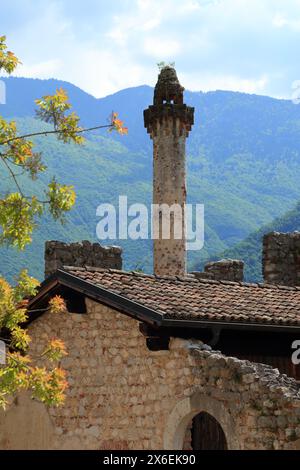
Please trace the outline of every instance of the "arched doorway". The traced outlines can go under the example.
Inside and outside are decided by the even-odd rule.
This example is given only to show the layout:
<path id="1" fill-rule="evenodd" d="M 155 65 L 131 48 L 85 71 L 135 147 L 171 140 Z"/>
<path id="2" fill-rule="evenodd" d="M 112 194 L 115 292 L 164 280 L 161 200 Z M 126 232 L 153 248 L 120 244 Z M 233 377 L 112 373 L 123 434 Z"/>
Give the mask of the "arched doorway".
<path id="1" fill-rule="evenodd" d="M 219 423 L 213 416 L 206 412 L 201 412 L 195 416 L 192 420 L 191 427 L 191 446 L 192 450 L 227 450 L 227 443 L 224 431 Z"/>
<path id="2" fill-rule="evenodd" d="M 240 436 L 237 427 L 237 423 L 233 418 L 230 412 L 230 408 L 219 401 L 209 396 L 196 392 L 192 396 L 179 401 L 174 407 L 168 416 L 164 431 L 164 449 L 169 450 L 225 449 L 232 450 L 239 450 L 241 446 Z"/>

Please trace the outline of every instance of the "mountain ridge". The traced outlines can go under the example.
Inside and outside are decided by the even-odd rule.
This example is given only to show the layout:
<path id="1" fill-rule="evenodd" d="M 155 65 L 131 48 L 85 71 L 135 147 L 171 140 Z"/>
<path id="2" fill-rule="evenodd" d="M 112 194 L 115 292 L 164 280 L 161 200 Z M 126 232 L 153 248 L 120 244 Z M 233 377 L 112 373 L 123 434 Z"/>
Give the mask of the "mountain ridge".
<path id="1" fill-rule="evenodd" d="M 205 244 L 202 251 L 189 253 L 190 266 L 222 252 L 240 242 L 253 232 L 294 207 L 300 196 L 300 108 L 287 100 L 279 100 L 269 97 L 226 91 L 202 93 L 186 91 L 184 102 L 195 107 L 195 124 L 187 141 L 188 202 L 205 204 Z M 127 194 L 130 202 L 150 204 L 152 196 L 152 142 L 144 127 L 143 110 L 153 102 L 153 89 L 147 85 L 129 88 L 103 98 L 95 98 L 69 83 L 67 88 L 75 111 L 81 116 L 83 125 L 91 126 L 105 123 L 112 110 L 116 111 L 129 129 L 129 136 L 110 135 L 104 131 L 87 134 L 87 141 L 85 147 L 66 146 L 51 138 L 36 138 L 37 149 L 43 152 L 45 161 L 49 168 L 48 175 L 56 174 L 61 181 L 74 185 L 78 196 L 76 206 L 68 217 L 69 221 L 68 229 L 44 221 L 34 236 L 34 243 L 23 255 L 1 248 L 2 263 L 1 271 L 4 275 L 13 276 L 24 263 L 32 267 L 32 273 L 42 279 L 43 263 L 43 244 L 46 239 L 55 238 L 68 241 L 83 238 L 95 240 L 96 208 L 100 202 L 115 203 L 117 194 Z M 21 130 L 42 129 L 43 125 L 34 118 L 34 107 L 33 100 L 45 94 L 53 93 L 61 82 L 12 77 L 7 79 L 7 105 L 0 105 L 0 115 L 10 119 L 17 118 Z M 122 244 L 125 252 L 125 268 L 131 269 L 138 265 L 147 271 L 151 270 L 151 242 L 142 240 L 137 242 L 109 240 L 108 244 Z M 0 192 L 10 189 L 1 181 Z M 41 188 L 47 181 L 43 175 Z"/>
<path id="2" fill-rule="evenodd" d="M 214 261 L 222 258 L 239 259 L 243 260 L 245 264 L 245 280 L 249 282 L 263 282 L 262 269 L 262 260 L 263 238 L 264 235 L 271 232 L 278 232 L 287 233 L 296 231 L 300 231 L 300 201 L 293 209 L 287 212 L 282 216 L 276 218 L 273 222 L 262 227 L 258 230 L 252 233 L 242 241 L 236 245 L 220 253 L 215 256 L 211 257 L 206 261 Z M 203 266 L 196 263 L 194 268 L 197 270 L 201 270 Z"/>

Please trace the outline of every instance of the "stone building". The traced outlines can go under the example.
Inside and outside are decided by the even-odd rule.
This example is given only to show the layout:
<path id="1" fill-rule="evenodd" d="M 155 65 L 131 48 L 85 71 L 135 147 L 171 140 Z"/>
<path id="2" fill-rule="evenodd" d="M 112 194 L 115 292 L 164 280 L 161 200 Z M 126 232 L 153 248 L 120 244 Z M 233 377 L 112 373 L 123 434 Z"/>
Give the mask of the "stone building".
<path id="1" fill-rule="evenodd" d="M 19 396 L 8 410 L 0 415 L 0 448 L 5 449 L 300 449 L 300 369 L 291 360 L 293 342 L 300 339 L 300 289 L 298 279 L 298 234 L 270 234 L 264 241 L 263 257 L 266 282 L 262 284 L 243 283 L 243 263 L 236 260 L 225 260 L 207 265 L 204 273 L 186 273 L 184 230 L 181 240 L 171 239 L 168 244 L 160 237 L 155 241 L 154 275 L 122 271 L 121 250 L 116 247 L 103 249 L 87 243 L 70 245 L 53 242 L 47 244 L 45 256 L 46 278 L 35 298 L 30 301 L 30 334 L 32 338 L 32 353 L 40 353 L 49 338 L 58 337 L 64 340 L 69 354 L 61 362 L 68 375 L 69 386 L 65 406 L 57 408 L 48 408 L 25 395 Z M 183 90 L 173 69 L 167 68 L 161 72 L 155 92 L 154 105 L 145 112 L 145 123 L 154 141 L 154 201 L 185 205 L 185 176 L 184 151 L 185 139 L 192 123 L 193 110 L 183 104 Z M 57 293 L 65 299 L 68 311 L 65 315 L 55 316 L 48 311 L 48 300 Z"/>

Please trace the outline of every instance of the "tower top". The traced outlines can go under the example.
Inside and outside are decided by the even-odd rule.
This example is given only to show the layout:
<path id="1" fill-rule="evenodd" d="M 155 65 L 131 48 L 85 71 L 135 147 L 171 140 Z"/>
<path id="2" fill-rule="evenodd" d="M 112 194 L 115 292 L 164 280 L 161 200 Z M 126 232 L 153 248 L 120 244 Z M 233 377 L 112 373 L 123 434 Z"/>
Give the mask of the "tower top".
<path id="1" fill-rule="evenodd" d="M 154 91 L 153 105 L 150 105 L 148 109 L 144 110 L 144 124 L 151 138 L 156 134 L 157 129 L 157 125 L 165 120 L 172 121 L 175 126 L 179 119 L 180 124 L 180 133 L 184 131 L 187 137 L 190 130 L 194 122 L 194 108 L 186 105 L 183 101 L 183 97 L 184 87 L 182 87 L 178 79 L 175 68 L 169 65 L 162 68 L 159 74 L 157 82 Z"/>
<path id="2" fill-rule="evenodd" d="M 180 85 L 175 68 L 170 66 L 164 66 L 161 70 L 155 87 L 154 94 L 154 98 L 153 105 L 160 105 L 166 103 L 183 104 L 183 94 L 184 88 Z"/>

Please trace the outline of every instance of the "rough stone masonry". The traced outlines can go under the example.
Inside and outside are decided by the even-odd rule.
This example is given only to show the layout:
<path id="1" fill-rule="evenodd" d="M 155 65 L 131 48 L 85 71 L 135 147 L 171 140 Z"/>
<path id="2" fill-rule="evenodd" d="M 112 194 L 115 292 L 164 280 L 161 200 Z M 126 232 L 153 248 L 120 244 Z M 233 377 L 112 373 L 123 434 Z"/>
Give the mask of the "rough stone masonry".
<path id="1" fill-rule="evenodd" d="M 98 243 L 92 243 L 88 241 L 77 242 L 68 244 L 60 241 L 47 241 L 45 244 L 45 278 L 64 266 L 71 266 L 82 267 L 86 266 L 106 268 L 117 269 L 122 269 L 122 248 L 115 246 L 103 246 Z"/>
<path id="2" fill-rule="evenodd" d="M 286 233 L 272 232 L 265 235 L 263 239 L 263 275 L 265 283 L 289 286 L 300 286 L 300 232 Z"/>
<path id="3" fill-rule="evenodd" d="M 165 204 L 170 207 L 174 204 L 178 204 L 181 208 L 181 214 L 171 213 L 170 222 L 170 239 L 164 239 L 161 229 L 162 223 L 166 220 L 166 216 L 162 210 L 153 218 L 153 224 L 160 226 L 159 235 L 153 244 L 154 273 L 158 275 L 184 275 L 186 271 L 186 244 L 185 221 L 186 185 L 186 170 L 185 147 L 186 139 L 194 121 L 194 109 L 183 104 L 183 88 L 179 82 L 175 70 L 171 67 L 164 67 L 160 73 L 154 92 L 154 104 L 144 111 L 144 123 L 153 142 L 153 203 L 159 205 Z M 176 222 L 181 228 L 181 237 L 175 238 L 174 233 L 174 226 Z"/>
<path id="4" fill-rule="evenodd" d="M 19 397 L 12 406 L 0 414 L 0 448 L 8 449 L 183 449 L 186 433 L 194 415 L 204 410 L 217 419 L 225 433 L 228 449 L 300 449 L 300 401 L 299 386 L 294 379 L 288 378 L 269 366 L 256 364 L 247 361 L 225 356 L 195 340 L 172 339 L 168 351 L 149 351 L 137 321 L 110 308 L 87 299 L 87 314 L 67 313 L 59 316 L 46 313 L 31 324 L 29 329 L 32 339 L 31 354 L 40 354 L 49 339 L 56 335 L 65 342 L 69 354 L 62 362 L 62 367 L 67 370 L 69 385 L 65 406 L 58 408 L 47 408 L 43 405 L 26 397 Z"/>

